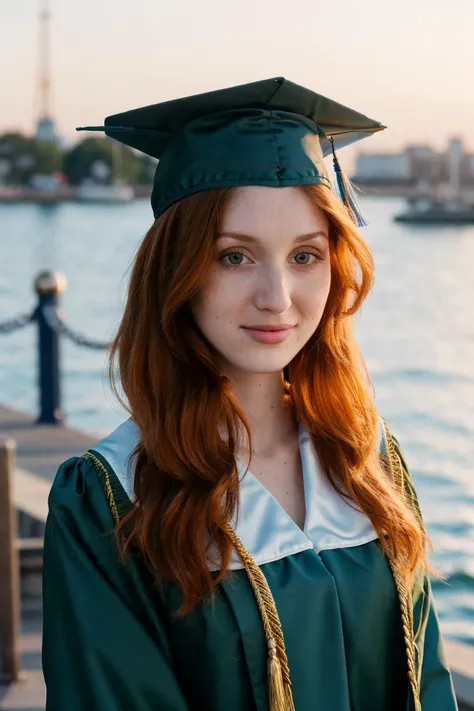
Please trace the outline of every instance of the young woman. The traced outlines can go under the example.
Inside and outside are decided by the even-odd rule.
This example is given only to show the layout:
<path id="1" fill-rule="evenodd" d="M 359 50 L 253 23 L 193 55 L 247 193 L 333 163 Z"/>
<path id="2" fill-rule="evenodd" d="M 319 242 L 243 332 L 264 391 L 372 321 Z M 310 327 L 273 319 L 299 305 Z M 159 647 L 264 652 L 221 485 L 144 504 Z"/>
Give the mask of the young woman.
<path id="1" fill-rule="evenodd" d="M 332 192 L 322 155 L 383 127 L 378 123 L 285 80 L 274 79 L 119 114 L 106 120 L 106 133 L 159 158 L 152 199 L 155 221 L 136 254 L 124 315 L 111 353 L 117 391 L 123 389 L 131 418 L 88 452 L 61 465 L 51 492 L 44 556 L 44 667 L 49 711 L 454 711 L 456 704 L 443 650 L 427 572 L 426 536 L 409 473 L 397 442 L 375 410 L 363 361 L 352 334 L 351 318 L 368 294 L 374 272 L 371 255 L 354 222 L 355 208 L 334 154 L 344 204 Z"/>

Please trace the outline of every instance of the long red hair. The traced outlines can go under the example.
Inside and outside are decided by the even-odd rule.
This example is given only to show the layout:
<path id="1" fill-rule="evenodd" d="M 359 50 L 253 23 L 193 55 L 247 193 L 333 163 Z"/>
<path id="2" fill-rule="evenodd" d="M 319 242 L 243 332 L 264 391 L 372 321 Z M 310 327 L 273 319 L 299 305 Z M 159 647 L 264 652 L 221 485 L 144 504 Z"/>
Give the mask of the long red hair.
<path id="1" fill-rule="evenodd" d="M 183 593 L 182 613 L 186 613 L 219 584 L 229 564 L 232 544 L 225 532 L 225 524 L 230 521 L 238 503 L 238 481 L 234 451 L 242 425 L 251 433 L 232 393 L 230 382 L 220 375 L 215 351 L 202 335 L 192 317 L 189 300 L 198 292 L 216 255 L 214 245 L 226 207 L 236 188 L 220 188 L 200 192 L 174 204 L 156 219 L 139 248 L 133 266 L 125 311 L 111 351 L 110 373 L 114 389 L 140 429 L 141 440 L 135 452 L 134 505 L 117 530 L 123 555 L 131 545 L 138 547 L 159 581 L 165 579 L 175 582 Z M 299 186 L 314 206 L 322 210 L 328 219 L 332 276 L 330 292 L 323 317 L 315 333 L 286 369 L 296 415 L 313 437 L 324 471 L 337 491 L 348 496 L 369 516 L 383 547 L 399 570 L 408 578 L 417 567 L 426 567 L 426 533 L 406 499 L 396 490 L 383 469 L 378 454 L 378 418 L 364 362 L 352 332 L 351 316 L 358 310 L 371 288 L 374 268 L 371 253 L 343 205 L 326 186 Z M 221 570 L 216 577 L 209 570 L 209 542 L 217 554 Z"/>

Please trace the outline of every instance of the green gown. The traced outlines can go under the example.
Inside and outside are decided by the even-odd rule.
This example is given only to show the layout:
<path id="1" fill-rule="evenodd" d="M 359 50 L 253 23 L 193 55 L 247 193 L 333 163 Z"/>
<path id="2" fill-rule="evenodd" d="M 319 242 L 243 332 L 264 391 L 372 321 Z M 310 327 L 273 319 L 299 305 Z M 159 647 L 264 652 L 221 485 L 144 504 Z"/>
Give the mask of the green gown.
<path id="1" fill-rule="evenodd" d="M 119 563 L 113 532 L 114 516 L 131 506 L 133 471 L 127 460 L 138 440 L 137 428 L 130 419 L 84 456 L 66 461 L 59 469 L 50 496 L 44 548 L 44 619 L 43 664 L 47 690 L 47 711 L 268 711 L 267 646 L 258 607 L 244 567 L 236 554 L 232 559 L 230 574 L 218 588 L 214 601 L 203 601 L 191 614 L 181 619 L 173 616 L 181 601 L 179 590 L 171 582 L 156 589 L 150 572 L 136 553 Z M 266 577 L 275 600 L 285 639 L 296 711 L 453 711 L 457 708 L 450 674 L 445 660 L 429 579 L 420 580 L 413 593 L 413 630 L 404 629 L 401 612 L 403 600 L 369 519 L 337 495 L 322 474 L 310 436 L 300 427 L 300 449 L 304 478 L 306 521 L 301 530 L 256 477 L 241 468 L 241 504 L 234 528 Z M 408 681 L 408 658 L 413 658 L 416 689 Z M 381 448 L 387 444 L 382 434 Z"/>

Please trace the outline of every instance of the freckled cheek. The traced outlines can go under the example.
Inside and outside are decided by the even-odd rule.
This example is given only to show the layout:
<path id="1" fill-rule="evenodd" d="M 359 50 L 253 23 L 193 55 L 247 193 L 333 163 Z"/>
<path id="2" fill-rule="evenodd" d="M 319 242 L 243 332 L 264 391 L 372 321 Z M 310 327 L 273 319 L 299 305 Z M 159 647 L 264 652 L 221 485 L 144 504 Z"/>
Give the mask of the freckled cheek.
<path id="1" fill-rule="evenodd" d="M 325 307 L 329 293 L 330 287 L 330 277 L 311 284 L 304 285 L 304 288 L 295 291 L 293 300 L 303 317 L 312 320 L 319 320 Z"/>
<path id="2" fill-rule="evenodd" d="M 195 298 L 193 305 L 194 311 L 198 319 L 211 320 L 232 323 L 233 318 L 240 308 L 246 297 L 241 288 L 231 283 L 229 279 L 223 280 L 216 278 L 209 281 Z"/>

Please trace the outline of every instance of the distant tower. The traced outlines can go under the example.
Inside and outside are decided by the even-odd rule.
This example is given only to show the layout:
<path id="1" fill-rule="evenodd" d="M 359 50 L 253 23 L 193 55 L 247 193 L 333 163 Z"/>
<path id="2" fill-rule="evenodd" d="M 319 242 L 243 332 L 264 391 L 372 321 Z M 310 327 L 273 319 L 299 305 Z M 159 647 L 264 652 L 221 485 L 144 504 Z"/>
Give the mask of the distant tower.
<path id="1" fill-rule="evenodd" d="M 459 138 L 452 138 L 450 142 L 447 155 L 448 161 L 448 173 L 450 186 L 454 195 L 459 196 L 461 188 L 462 164 L 464 153 L 464 148 L 462 140 Z"/>
<path id="2" fill-rule="evenodd" d="M 36 131 L 36 138 L 39 140 L 45 140 L 52 141 L 57 140 L 57 136 L 54 122 L 51 116 L 50 107 L 50 90 L 51 86 L 50 77 L 50 25 L 51 15 L 50 11 L 49 0 L 40 0 L 39 27 L 39 78 L 40 100 L 40 113 Z"/>

